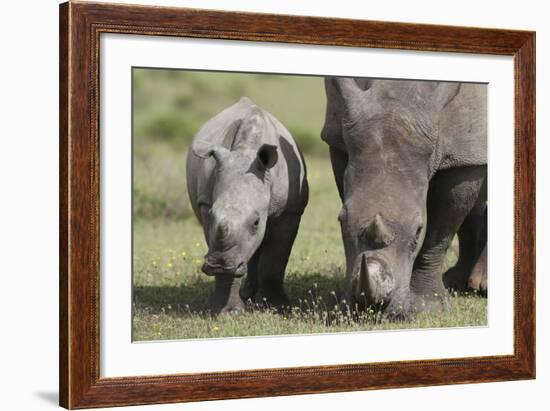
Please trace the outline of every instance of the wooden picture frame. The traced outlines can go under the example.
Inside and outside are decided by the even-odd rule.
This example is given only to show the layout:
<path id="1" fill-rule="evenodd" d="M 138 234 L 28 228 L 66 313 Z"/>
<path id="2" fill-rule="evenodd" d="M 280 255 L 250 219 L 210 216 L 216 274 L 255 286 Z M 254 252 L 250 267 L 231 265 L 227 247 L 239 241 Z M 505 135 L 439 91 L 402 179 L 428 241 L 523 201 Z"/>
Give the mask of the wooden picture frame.
<path id="1" fill-rule="evenodd" d="M 291 16 L 198 10 L 194 9 L 70 2 L 60 5 L 60 349 L 60 405 L 67 408 L 83 408 L 268 396 L 512 380 L 535 378 L 535 32 Z M 445 52 L 476 53 L 513 56 L 515 76 L 515 163 L 514 314 L 514 355 L 451 359 L 407 361 L 377 363 L 169 375 L 146 377 L 100 378 L 99 365 L 99 252 L 100 240 L 99 201 L 99 55 L 101 33 L 123 33 L 127 34 L 258 41 Z"/>

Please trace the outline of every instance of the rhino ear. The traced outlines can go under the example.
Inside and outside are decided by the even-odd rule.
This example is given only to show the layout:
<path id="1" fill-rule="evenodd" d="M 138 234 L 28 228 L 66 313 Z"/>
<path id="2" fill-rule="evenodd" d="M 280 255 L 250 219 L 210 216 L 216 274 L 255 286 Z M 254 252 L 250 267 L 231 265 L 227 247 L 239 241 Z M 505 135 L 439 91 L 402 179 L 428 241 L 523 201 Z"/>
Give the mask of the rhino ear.
<path id="1" fill-rule="evenodd" d="M 233 122 L 232 122 L 226 130 L 221 132 L 216 128 L 211 128 L 199 133 L 192 142 L 192 151 L 197 156 L 204 159 L 214 156 L 218 162 L 227 156 L 228 150 L 223 147 L 232 147 L 242 121 L 238 120 Z M 223 138 L 220 140 L 220 134 L 223 134 Z"/>
<path id="2" fill-rule="evenodd" d="M 439 82 L 436 86 L 433 92 L 432 96 L 432 100 L 434 105 L 437 110 L 442 110 L 449 102 L 453 100 L 458 93 L 460 89 L 460 83 Z"/>
<path id="3" fill-rule="evenodd" d="M 269 169 L 273 167 L 277 163 L 278 159 L 278 155 L 277 146 L 269 144 L 263 144 L 259 149 L 257 153 L 257 160 L 260 166 L 264 169 Z"/>
<path id="4" fill-rule="evenodd" d="M 195 139 L 192 143 L 191 149 L 194 155 L 200 158 L 205 159 L 211 157 L 213 153 L 214 147 L 213 145 L 206 142 L 200 141 Z"/>
<path id="5" fill-rule="evenodd" d="M 336 89 L 342 98 L 346 105 L 350 103 L 359 103 L 362 99 L 363 94 L 363 90 L 359 86 L 353 78 L 333 78 L 333 83 Z"/>
<path id="6" fill-rule="evenodd" d="M 351 78 L 332 78 L 333 84 L 343 103 L 345 115 L 349 118 L 354 118 L 360 110 L 364 100 L 365 92 L 357 83 L 355 79 Z"/>
<path id="7" fill-rule="evenodd" d="M 229 150 L 223 147 L 207 145 L 208 144 L 197 144 L 193 143 L 192 147 L 192 151 L 195 156 L 205 159 L 212 157 L 220 164 L 224 162 L 229 155 Z"/>

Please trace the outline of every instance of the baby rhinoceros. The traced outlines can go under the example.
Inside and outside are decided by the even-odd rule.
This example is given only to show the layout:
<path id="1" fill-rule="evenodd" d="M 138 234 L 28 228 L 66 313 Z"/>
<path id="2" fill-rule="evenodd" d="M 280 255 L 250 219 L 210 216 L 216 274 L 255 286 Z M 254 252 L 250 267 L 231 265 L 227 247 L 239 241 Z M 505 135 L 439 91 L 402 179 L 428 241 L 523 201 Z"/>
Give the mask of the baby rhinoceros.
<path id="1" fill-rule="evenodd" d="M 195 136 L 187 156 L 187 189 L 192 207 L 202 226 L 208 247 L 201 270 L 206 274 L 215 277 L 215 291 L 208 301 L 211 312 L 236 312 L 244 309 L 247 301 L 279 307 L 287 306 L 288 300 L 283 284 L 285 270 L 301 217 L 308 200 L 308 188 L 305 165 L 301 153 L 289 131 L 271 114 L 253 103 L 248 97 L 242 97 L 238 102 L 218 114 L 204 124 Z"/>

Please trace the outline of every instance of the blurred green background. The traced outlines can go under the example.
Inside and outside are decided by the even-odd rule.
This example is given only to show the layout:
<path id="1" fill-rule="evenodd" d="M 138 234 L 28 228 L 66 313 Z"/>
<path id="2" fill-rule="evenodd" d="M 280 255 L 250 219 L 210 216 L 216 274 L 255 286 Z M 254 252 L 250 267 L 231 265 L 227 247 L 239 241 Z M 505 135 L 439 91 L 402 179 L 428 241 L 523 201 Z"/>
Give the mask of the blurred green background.
<path id="1" fill-rule="evenodd" d="M 134 146 L 134 218 L 151 218 L 156 217 L 187 218 L 189 210 L 186 206 L 185 187 L 180 186 L 184 181 L 185 152 L 193 137 L 203 123 L 238 100 L 242 96 L 248 96 L 257 104 L 274 114 L 289 130 L 305 155 L 326 158 L 328 149 L 319 137 L 324 118 L 325 102 L 323 78 L 314 77 L 236 73 L 218 73 L 175 70 L 133 68 L 133 124 Z M 160 158 L 164 158 L 162 162 L 156 162 Z"/>
<path id="2" fill-rule="evenodd" d="M 323 79 L 318 77 L 133 68 L 133 272 L 134 294 L 133 339 L 137 340 L 282 334 L 406 328 L 477 325 L 486 323 L 486 299 L 458 297 L 452 311 L 439 316 L 420 316 L 408 323 L 355 321 L 343 317 L 327 326 L 326 316 L 341 294 L 344 280 L 344 253 L 337 216 L 341 205 L 334 181 L 326 144 L 320 138 L 326 103 Z M 242 97 L 246 96 L 278 118 L 289 130 L 302 150 L 307 167 L 310 197 L 288 265 L 285 283 L 293 309 L 288 317 L 260 310 L 237 316 L 211 316 L 205 312 L 208 297 L 213 288 L 213 279 L 201 273 L 202 258 L 207 250 L 202 230 L 189 205 L 186 187 L 185 164 L 186 153 L 193 137 L 203 123 Z M 456 251 L 450 251 L 446 265 L 456 262 Z"/>

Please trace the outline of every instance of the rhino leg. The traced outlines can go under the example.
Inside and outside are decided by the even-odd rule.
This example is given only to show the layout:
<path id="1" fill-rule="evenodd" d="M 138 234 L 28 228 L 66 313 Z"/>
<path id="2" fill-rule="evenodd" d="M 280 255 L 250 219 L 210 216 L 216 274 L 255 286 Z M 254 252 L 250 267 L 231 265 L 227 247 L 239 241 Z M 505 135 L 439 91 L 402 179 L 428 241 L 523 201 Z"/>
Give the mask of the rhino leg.
<path id="1" fill-rule="evenodd" d="M 446 288 L 461 292 L 467 291 L 469 288 L 468 282 L 474 267 L 479 258 L 484 247 L 487 239 L 485 219 L 486 209 L 484 202 L 481 206 L 474 207 L 462 224 L 458 232 L 459 242 L 459 257 L 457 263 L 444 274 L 443 279 Z"/>
<path id="2" fill-rule="evenodd" d="M 476 291 L 483 295 L 487 295 L 487 244 L 485 246 L 472 270 L 470 275 L 468 279 L 468 288 Z"/>
<path id="3" fill-rule="evenodd" d="M 209 310 L 213 313 L 238 313 L 244 310 L 244 304 L 239 295 L 239 291 L 242 282 L 242 278 L 221 275 L 215 276 L 215 286 L 213 294 L 209 297 L 208 304 Z M 208 227 L 209 208 L 205 207 L 200 207 L 200 220 L 203 227 Z M 208 244 L 208 230 L 203 230 L 207 244 Z"/>
<path id="4" fill-rule="evenodd" d="M 215 276 L 215 288 L 214 292 L 210 297 L 208 302 L 210 310 L 214 313 L 239 313 L 245 310 L 245 306 L 239 294 L 239 290 L 241 286 L 242 277 L 237 277 L 221 275 Z"/>
<path id="5" fill-rule="evenodd" d="M 442 268 L 445 256 L 453 238 L 472 209 L 476 204 L 486 176 L 486 166 L 456 168 L 438 172 L 432 179 L 428 193 L 427 205 L 428 223 L 425 237 L 422 248 L 416 259 L 411 279 L 411 285 L 413 308 L 417 311 L 432 311 L 444 309 L 448 306 L 448 296 L 442 278 Z"/>
<path id="6" fill-rule="evenodd" d="M 256 300 L 260 305 L 265 303 L 280 308 L 288 306 L 289 302 L 283 283 L 286 268 L 290 254 L 298 229 L 301 218 L 301 214 L 284 214 L 270 222 L 266 234 L 259 259 L 258 272 L 258 291 L 256 295 Z"/>
<path id="7" fill-rule="evenodd" d="M 264 245 L 260 245 L 260 246 L 248 263 L 247 268 L 248 266 L 246 278 L 243 282 L 242 286 L 240 290 L 240 295 L 242 299 L 245 303 L 254 302 L 255 296 L 258 290 L 258 271 L 259 259 Z"/>

